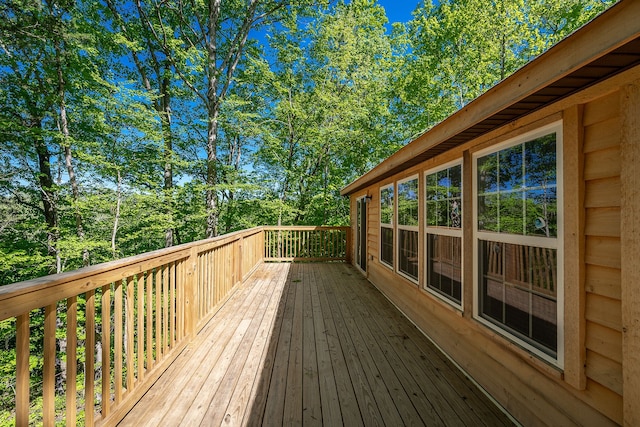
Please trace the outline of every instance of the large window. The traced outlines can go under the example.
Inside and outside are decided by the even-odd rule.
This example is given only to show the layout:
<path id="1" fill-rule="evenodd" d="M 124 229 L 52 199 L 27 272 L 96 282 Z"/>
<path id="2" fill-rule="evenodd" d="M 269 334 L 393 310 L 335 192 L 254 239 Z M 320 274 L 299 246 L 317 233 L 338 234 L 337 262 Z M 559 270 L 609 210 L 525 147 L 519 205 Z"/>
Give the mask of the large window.
<path id="1" fill-rule="evenodd" d="M 554 125 L 512 141 L 496 150 L 479 153 L 475 166 L 477 197 L 475 222 L 478 263 L 478 316 L 544 358 L 561 366 L 561 317 L 559 312 L 562 293 L 559 268 L 561 255 L 559 239 L 562 222 L 558 209 L 561 193 L 559 185 L 561 135 L 559 125 Z"/>
<path id="2" fill-rule="evenodd" d="M 418 212 L 418 177 L 416 176 L 398 182 L 397 188 L 398 192 L 398 199 L 397 203 L 398 213 L 398 271 L 414 281 L 418 281 L 418 223 L 419 219 Z"/>
<path id="3" fill-rule="evenodd" d="M 438 170 L 430 171 L 425 174 L 426 226 L 426 272 L 425 289 L 442 298 L 460 308 L 462 303 L 462 189 L 462 167 L 460 163 L 446 165 Z"/>
<path id="4" fill-rule="evenodd" d="M 393 228 L 394 220 L 394 188 L 392 183 L 391 185 L 381 188 L 380 193 L 380 239 L 381 243 L 380 254 L 380 260 L 384 263 L 393 268 L 394 256 L 394 232 Z"/>

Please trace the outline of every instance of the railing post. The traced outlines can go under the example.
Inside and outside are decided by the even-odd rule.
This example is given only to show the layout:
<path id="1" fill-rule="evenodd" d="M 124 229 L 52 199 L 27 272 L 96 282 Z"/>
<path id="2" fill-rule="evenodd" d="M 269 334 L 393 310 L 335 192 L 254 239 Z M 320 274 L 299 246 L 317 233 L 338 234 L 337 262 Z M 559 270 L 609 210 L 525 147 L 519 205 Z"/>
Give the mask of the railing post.
<path id="1" fill-rule="evenodd" d="M 185 321 L 184 327 L 186 336 L 194 336 L 196 325 L 198 322 L 197 292 L 198 280 L 198 250 L 195 246 L 191 248 L 189 257 L 187 263 L 187 275 L 184 290 L 184 299 Z"/>
<path id="2" fill-rule="evenodd" d="M 238 241 L 238 253 L 234 254 L 236 259 L 235 258 L 236 264 L 236 279 L 233 285 L 235 285 L 243 281 L 243 250 L 244 238 L 245 237 L 241 236 Z"/>
<path id="3" fill-rule="evenodd" d="M 352 230 L 349 226 L 349 228 L 345 229 L 346 236 L 346 262 L 350 264 L 352 263 Z"/>

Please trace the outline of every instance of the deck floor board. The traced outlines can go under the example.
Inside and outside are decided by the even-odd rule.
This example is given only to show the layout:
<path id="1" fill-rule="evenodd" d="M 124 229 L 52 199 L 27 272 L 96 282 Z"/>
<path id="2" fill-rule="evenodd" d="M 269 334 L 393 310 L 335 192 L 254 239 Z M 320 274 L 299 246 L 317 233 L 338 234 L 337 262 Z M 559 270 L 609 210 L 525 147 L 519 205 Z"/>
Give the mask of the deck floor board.
<path id="1" fill-rule="evenodd" d="M 342 263 L 310 264 L 263 264 L 224 304 L 199 334 L 123 420 L 120 425 L 200 425 L 205 426 L 258 425 L 367 425 L 511 425 L 510 420 L 370 284 L 352 267 Z"/>

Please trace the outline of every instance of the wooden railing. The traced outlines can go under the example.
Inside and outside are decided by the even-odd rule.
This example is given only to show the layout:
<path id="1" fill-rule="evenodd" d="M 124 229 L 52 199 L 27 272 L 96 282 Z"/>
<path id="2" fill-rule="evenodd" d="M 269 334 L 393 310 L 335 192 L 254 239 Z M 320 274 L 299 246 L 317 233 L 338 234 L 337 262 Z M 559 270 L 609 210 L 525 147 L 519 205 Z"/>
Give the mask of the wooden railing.
<path id="1" fill-rule="evenodd" d="M 346 259 L 350 251 L 347 228 L 305 227 L 259 227 L 219 237 L 161 250 L 73 271 L 0 287 L 0 327 L 15 324 L 15 377 L 9 381 L 15 390 L 15 425 L 36 424 L 53 425 L 64 421 L 68 425 L 114 425 L 126 414 L 214 314 L 233 291 L 263 260 L 291 259 L 333 260 Z M 273 257 L 274 232 L 283 239 L 281 244 L 296 245 L 296 251 L 285 245 L 277 248 L 288 256 Z"/>
<path id="2" fill-rule="evenodd" d="M 335 261 L 348 261 L 350 256 L 351 236 L 349 227 L 316 227 L 300 226 L 298 227 L 265 227 L 265 261 L 320 261 L 324 262 Z"/>

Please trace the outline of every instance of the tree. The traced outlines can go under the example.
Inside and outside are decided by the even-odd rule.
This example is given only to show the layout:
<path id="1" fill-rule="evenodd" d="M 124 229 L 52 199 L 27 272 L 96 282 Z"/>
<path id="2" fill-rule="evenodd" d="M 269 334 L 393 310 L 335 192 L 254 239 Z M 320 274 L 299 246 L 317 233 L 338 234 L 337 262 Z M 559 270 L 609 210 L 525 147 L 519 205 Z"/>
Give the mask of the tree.
<path id="1" fill-rule="evenodd" d="M 309 24 L 301 20 L 286 22 L 285 28 L 274 29 L 271 44 L 274 50 L 274 68 L 264 75 L 269 76 L 269 93 L 273 100 L 268 132 L 263 135 L 257 162 L 266 168 L 272 177 L 272 188 L 279 200 L 281 211 L 292 213 L 289 222 L 315 224 L 344 223 L 348 215 L 348 207 L 339 195 L 339 190 L 343 184 L 364 172 L 398 147 L 399 140 L 390 109 L 388 85 L 392 71 L 393 49 L 385 27 L 386 17 L 383 9 L 372 1 L 341 2 L 321 13 Z M 279 215 L 278 221 L 283 223 L 283 215 Z"/>
<path id="2" fill-rule="evenodd" d="M 460 1 L 446 0 L 437 2 L 426 1 L 416 8 L 413 20 L 406 25 L 406 38 L 411 41 L 411 52 L 407 62 L 406 71 L 397 83 L 400 94 L 398 108 L 411 120 L 414 133 L 422 132 L 436 124 L 505 78 L 609 6 L 614 1 L 586 0 L 574 0 L 563 2 L 550 1 L 500 0 L 488 2 L 480 0 L 468 0 Z"/>
<path id="3" fill-rule="evenodd" d="M 166 59 L 184 84 L 204 107 L 206 120 L 206 204 L 207 216 L 206 236 L 212 237 L 218 234 L 219 208 L 218 186 L 220 182 L 218 149 L 219 123 L 221 108 L 234 82 L 246 50 L 250 32 L 258 29 L 269 20 L 278 19 L 282 14 L 295 13 L 300 3 L 290 0 L 251 0 L 240 2 L 227 2 L 223 5 L 221 0 L 209 0 L 203 3 L 180 3 L 176 5 L 154 2 L 145 5 L 139 0 L 137 5 L 146 28 L 159 46 Z"/>

